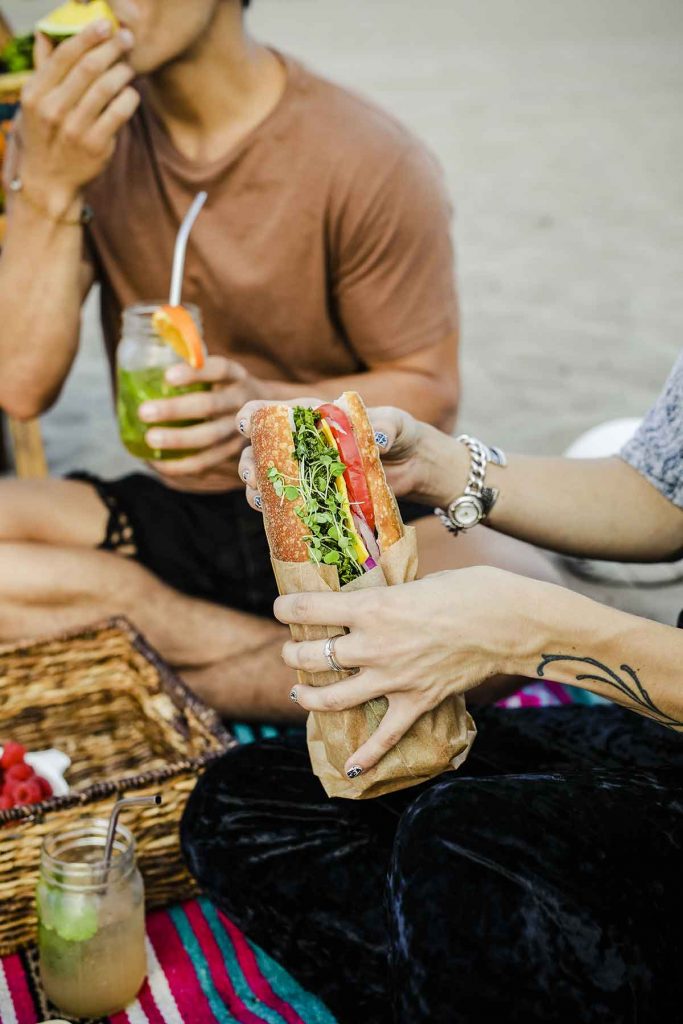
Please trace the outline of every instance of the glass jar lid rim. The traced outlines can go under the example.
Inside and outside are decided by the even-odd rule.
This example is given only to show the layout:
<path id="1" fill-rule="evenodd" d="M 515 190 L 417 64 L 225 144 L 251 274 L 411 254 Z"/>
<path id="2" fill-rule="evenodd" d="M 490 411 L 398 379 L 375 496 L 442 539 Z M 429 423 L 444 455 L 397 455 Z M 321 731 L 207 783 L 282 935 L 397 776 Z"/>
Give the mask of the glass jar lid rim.
<path id="1" fill-rule="evenodd" d="M 85 819 L 62 831 L 49 834 L 44 839 L 41 851 L 41 860 L 43 867 L 50 871 L 66 871 L 73 881 L 77 881 L 78 875 L 91 875 L 93 869 L 103 864 L 104 858 L 97 861 L 75 861 L 65 860 L 58 854 L 82 845 L 90 848 L 100 846 L 104 849 L 108 827 L 108 821 L 104 819 Z M 121 865 L 126 861 L 134 858 L 135 850 L 135 840 L 130 830 L 120 823 L 117 823 L 113 849 L 112 866 Z"/>

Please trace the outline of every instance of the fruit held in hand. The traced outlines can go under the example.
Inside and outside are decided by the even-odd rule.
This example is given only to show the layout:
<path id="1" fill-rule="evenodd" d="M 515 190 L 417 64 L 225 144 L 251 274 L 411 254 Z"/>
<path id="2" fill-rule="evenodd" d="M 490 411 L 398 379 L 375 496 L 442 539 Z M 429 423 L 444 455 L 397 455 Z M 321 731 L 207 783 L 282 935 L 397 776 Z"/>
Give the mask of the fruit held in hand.
<path id="1" fill-rule="evenodd" d="M 118 21 L 106 0 L 91 0 L 85 3 L 74 0 L 69 0 L 37 22 L 36 29 L 56 41 L 61 41 L 76 34 L 93 22 L 99 20 L 108 20 L 112 25 L 114 29 L 118 29 Z"/>

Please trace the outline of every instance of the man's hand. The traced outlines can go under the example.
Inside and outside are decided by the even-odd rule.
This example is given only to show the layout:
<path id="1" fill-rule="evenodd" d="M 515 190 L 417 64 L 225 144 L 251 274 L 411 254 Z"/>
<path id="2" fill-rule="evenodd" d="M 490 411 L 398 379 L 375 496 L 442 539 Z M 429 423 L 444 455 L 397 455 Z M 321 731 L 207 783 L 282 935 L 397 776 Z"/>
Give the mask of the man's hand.
<path id="1" fill-rule="evenodd" d="M 124 58 L 135 42 L 129 30 L 114 33 L 110 23 L 103 20 L 94 23 L 75 36 L 54 48 L 46 37 L 38 33 L 35 49 L 36 72 L 23 90 L 19 136 L 21 152 L 20 171 L 26 192 L 54 218 L 64 217 L 78 199 L 81 189 L 101 172 L 114 152 L 117 133 L 132 116 L 140 101 L 139 94 L 129 85 L 135 74 Z"/>
<path id="2" fill-rule="evenodd" d="M 235 461 L 247 442 L 236 427 L 235 412 L 249 401 L 262 398 L 262 383 L 248 374 L 241 364 L 222 356 L 210 356 L 200 371 L 183 364 L 174 365 L 166 372 L 166 379 L 173 387 L 184 387 L 198 383 L 210 384 L 212 389 L 143 403 L 139 409 L 140 419 L 151 424 L 157 423 L 165 425 L 153 427 L 146 434 L 147 444 L 153 449 L 186 450 L 196 453 L 182 458 L 161 461 L 153 463 L 158 472 L 167 477 L 201 476 L 225 461 Z M 190 421 L 202 421 L 193 425 L 165 426 L 176 421 L 181 424 Z"/>

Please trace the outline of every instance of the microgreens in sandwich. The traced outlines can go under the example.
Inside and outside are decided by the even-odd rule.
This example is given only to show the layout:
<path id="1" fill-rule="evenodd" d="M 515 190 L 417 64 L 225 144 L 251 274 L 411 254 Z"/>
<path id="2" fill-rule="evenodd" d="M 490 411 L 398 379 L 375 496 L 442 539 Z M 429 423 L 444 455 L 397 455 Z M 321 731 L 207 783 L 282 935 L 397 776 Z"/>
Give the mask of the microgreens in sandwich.
<path id="1" fill-rule="evenodd" d="M 361 575 L 363 571 L 357 559 L 352 539 L 342 505 L 342 497 L 333 482 L 345 472 L 346 467 L 335 450 L 329 447 L 316 425 L 321 416 L 313 410 L 297 406 L 294 410 L 294 431 L 295 449 L 293 454 L 299 465 L 299 482 L 288 479 L 273 465 L 267 474 L 277 495 L 283 500 L 300 502 L 295 511 L 309 532 L 305 539 L 311 560 L 316 564 L 324 563 L 336 566 L 342 584 L 349 582 Z"/>

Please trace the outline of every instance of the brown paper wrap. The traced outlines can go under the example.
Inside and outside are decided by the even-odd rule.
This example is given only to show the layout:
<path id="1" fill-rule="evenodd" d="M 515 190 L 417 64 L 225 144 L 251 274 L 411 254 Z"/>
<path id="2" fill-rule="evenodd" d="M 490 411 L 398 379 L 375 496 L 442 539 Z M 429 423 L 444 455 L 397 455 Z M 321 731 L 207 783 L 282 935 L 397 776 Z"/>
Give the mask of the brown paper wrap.
<path id="1" fill-rule="evenodd" d="M 420 717 L 397 745 L 376 766 L 354 780 L 349 780 L 344 773 L 344 764 L 378 726 L 387 708 L 386 698 L 373 700 L 359 707 L 339 712 L 309 713 L 307 726 L 308 747 L 313 770 L 320 780 L 328 796 L 352 799 L 367 799 L 421 783 L 445 771 L 457 768 L 466 758 L 476 734 L 474 723 L 466 710 L 463 696 L 452 696 L 437 708 Z M 407 527 L 403 538 L 384 552 L 377 568 L 341 588 L 346 592 L 368 587 L 393 585 L 414 580 L 417 572 L 417 546 L 414 528 Z M 280 593 L 340 591 L 337 570 L 332 566 L 317 566 L 309 562 L 284 562 L 273 558 L 273 566 Z M 295 626 L 290 629 L 295 640 L 316 640 L 343 634 L 343 627 Z M 348 677 L 349 673 L 330 672 L 314 673 L 298 672 L 299 681 L 314 686 L 324 686 Z"/>

